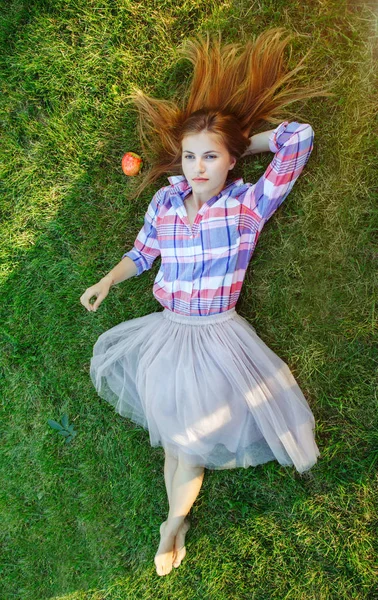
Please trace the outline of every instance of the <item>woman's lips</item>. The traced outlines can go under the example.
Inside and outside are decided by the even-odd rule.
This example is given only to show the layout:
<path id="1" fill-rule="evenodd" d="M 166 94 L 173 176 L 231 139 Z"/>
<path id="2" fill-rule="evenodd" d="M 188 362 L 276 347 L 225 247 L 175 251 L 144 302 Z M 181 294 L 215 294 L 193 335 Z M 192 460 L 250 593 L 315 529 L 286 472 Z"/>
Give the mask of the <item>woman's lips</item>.
<path id="1" fill-rule="evenodd" d="M 193 181 L 198 181 L 198 182 L 202 181 L 206 181 L 209 179 L 201 178 L 194 178 Z"/>

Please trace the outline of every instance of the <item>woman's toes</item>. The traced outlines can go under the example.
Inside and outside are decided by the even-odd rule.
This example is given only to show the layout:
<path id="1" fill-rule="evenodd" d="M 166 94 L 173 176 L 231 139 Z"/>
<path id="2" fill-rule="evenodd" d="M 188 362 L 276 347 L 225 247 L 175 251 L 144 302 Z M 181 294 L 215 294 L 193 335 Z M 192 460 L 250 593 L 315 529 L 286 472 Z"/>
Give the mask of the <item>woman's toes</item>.
<path id="1" fill-rule="evenodd" d="M 172 569 L 172 553 L 168 553 L 171 555 L 164 554 L 156 555 L 154 560 L 156 568 L 156 571 L 159 576 L 163 576 L 170 573 Z"/>

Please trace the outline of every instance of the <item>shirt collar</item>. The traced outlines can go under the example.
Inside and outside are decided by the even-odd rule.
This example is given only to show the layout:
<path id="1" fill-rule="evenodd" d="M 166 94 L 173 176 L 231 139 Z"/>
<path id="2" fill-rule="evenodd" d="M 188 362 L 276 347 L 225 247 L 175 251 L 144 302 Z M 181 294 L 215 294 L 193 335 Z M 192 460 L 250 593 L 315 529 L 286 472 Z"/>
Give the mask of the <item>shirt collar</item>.
<path id="1" fill-rule="evenodd" d="M 181 175 L 176 175 L 168 177 L 168 180 L 171 185 L 175 185 L 180 182 L 182 181 L 186 181 L 185 176 Z"/>

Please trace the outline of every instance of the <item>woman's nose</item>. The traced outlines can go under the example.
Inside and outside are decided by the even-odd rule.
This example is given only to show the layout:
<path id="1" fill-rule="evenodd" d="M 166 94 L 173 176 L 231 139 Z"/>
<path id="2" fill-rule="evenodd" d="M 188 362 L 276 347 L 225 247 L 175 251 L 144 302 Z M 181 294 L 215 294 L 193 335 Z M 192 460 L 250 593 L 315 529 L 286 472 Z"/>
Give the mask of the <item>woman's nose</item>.
<path id="1" fill-rule="evenodd" d="M 205 170 L 204 168 L 204 164 L 202 159 L 199 159 L 196 165 L 196 167 L 197 171 L 201 173 Z"/>

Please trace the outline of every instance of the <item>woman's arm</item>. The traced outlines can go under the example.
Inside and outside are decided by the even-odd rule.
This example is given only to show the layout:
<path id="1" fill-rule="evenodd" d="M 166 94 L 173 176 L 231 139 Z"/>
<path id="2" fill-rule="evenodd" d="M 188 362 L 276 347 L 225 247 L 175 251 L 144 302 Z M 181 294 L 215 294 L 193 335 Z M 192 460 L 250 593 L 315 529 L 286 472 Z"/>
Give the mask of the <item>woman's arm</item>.
<path id="1" fill-rule="evenodd" d="M 85 291 L 80 298 L 81 304 L 89 311 L 95 312 L 104 299 L 107 297 L 110 287 L 127 279 L 137 274 L 137 268 L 132 259 L 125 257 L 106 275 L 98 282 Z M 96 297 L 95 303 L 91 304 L 90 301 L 92 297 Z"/>
<path id="2" fill-rule="evenodd" d="M 111 286 L 115 285 L 137 274 L 137 268 L 134 261 L 128 257 L 126 255 L 109 273 L 101 279 L 108 279 Z"/>
<path id="3" fill-rule="evenodd" d="M 300 175 L 309 158 L 313 148 L 314 132 L 310 124 L 284 121 L 274 131 L 269 140 L 269 144 L 272 151 L 276 150 L 272 160 L 259 180 L 248 188 L 242 203 L 251 210 L 255 216 L 265 223 L 282 203 L 289 193 Z"/>
<path id="4" fill-rule="evenodd" d="M 165 196 L 166 187 L 156 192 L 149 205 L 144 218 L 144 224 L 138 234 L 133 247 L 130 251 L 123 254 L 122 259 L 127 257 L 135 263 L 137 270 L 136 275 L 139 275 L 146 270 L 150 269 L 154 261 L 160 254 L 160 250 L 157 233 L 157 218 L 159 210 L 159 205 Z"/>
<path id="5" fill-rule="evenodd" d="M 270 150 L 268 141 L 270 136 L 274 130 L 271 130 L 253 135 L 250 139 L 250 144 L 246 151 L 242 156 L 245 156 L 255 154 L 262 152 L 265 152 Z"/>
<path id="6" fill-rule="evenodd" d="M 156 222 L 160 200 L 164 199 L 164 190 L 167 188 L 161 188 L 153 197 L 149 205 L 144 218 L 144 224 L 139 232 L 132 249 L 123 255 L 121 261 L 107 274 L 98 282 L 94 285 L 88 288 L 80 298 L 80 302 L 90 311 L 96 311 L 98 307 L 108 294 L 110 287 L 132 277 L 140 274 L 144 271 L 151 268 L 153 262 L 160 253 L 159 244 L 157 238 Z M 89 302 L 94 295 L 97 299 L 92 306 Z"/>

